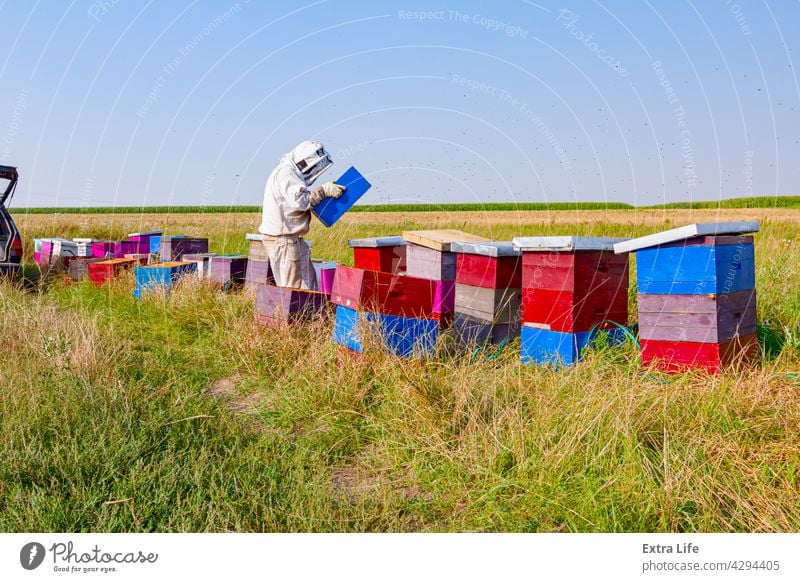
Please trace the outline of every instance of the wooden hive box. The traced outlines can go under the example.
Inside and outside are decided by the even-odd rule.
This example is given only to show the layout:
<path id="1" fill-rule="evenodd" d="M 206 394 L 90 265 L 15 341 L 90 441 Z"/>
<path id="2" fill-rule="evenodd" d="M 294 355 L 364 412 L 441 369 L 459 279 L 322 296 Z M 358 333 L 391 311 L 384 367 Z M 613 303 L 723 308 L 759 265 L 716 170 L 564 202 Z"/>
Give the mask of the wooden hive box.
<path id="1" fill-rule="evenodd" d="M 628 299 L 629 271 L 627 255 L 614 255 L 613 244 L 623 239 L 609 239 L 593 237 L 522 237 L 514 239 L 514 245 L 522 251 L 522 322 L 543 329 L 561 332 L 585 332 L 600 324 L 608 327 L 607 319 L 625 326 L 628 319 Z"/>
<path id="2" fill-rule="evenodd" d="M 519 289 L 522 284 L 521 252 L 513 246 L 512 242 L 493 242 L 464 243 L 454 242 L 450 248 L 457 256 L 456 269 L 456 282 L 460 284 L 497 289 L 502 288 L 510 288 Z"/>
<path id="3" fill-rule="evenodd" d="M 354 267 L 367 270 L 382 271 L 392 273 L 406 273 L 406 240 L 396 235 L 388 237 L 381 237 L 354 239 L 348 240 L 348 245 L 353 249 Z"/>
<path id="4" fill-rule="evenodd" d="M 758 360 L 758 348 L 757 333 L 744 335 L 719 343 L 673 341 L 641 339 L 642 363 L 646 366 L 652 366 L 659 370 L 670 373 L 681 372 L 693 369 L 699 369 L 713 374 L 755 365 Z"/>
<path id="5" fill-rule="evenodd" d="M 754 246 L 752 236 L 705 236 L 636 251 L 637 269 L 637 289 L 640 294 L 725 294 L 755 288 Z"/>
<path id="6" fill-rule="evenodd" d="M 757 332 L 756 298 L 756 289 L 750 289 L 732 293 L 719 295 L 664 295 L 642 294 L 638 295 L 639 317 L 639 336 L 644 339 L 654 340 L 696 342 L 707 343 L 723 343 L 740 336 L 747 336 Z"/>
<path id="7" fill-rule="evenodd" d="M 114 244 L 114 258 L 123 258 L 127 255 L 149 255 L 149 242 L 145 242 L 126 240 L 118 241 Z"/>
<path id="8" fill-rule="evenodd" d="M 521 362 L 525 364 L 534 364 L 557 367 L 574 365 L 581 360 L 583 352 L 591 343 L 600 332 L 596 330 L 575 333 L 554 331 L 523 325 L 520 332 L 521 342 Z M 621 329 L 615 328 L 601 332 L 607 335 L 608 344 L 615 345 L 622 344 L 625 340 L 625 334 Z"/>
<path id="9" fill-rule="evenodd" d="M 196 273 L 199 278 L 204 279 L 209 277 L 209 268 L 212 257 L 216 257 L 216 253 L 189 253 L 191 254 L 186 254 L 182 257 L 182 261 L 187 262 L 191 262 L 196 264 Z"/>
<path id="10" fill-rule="evenodd" d="M 505 340 L 519 337 L 521 324 L 518 320 L 513 322 L 496 324 L 458 312 L 453 315 L 453 330 L 456 341 L 463 346 L 468 346 L 474 344 L 498 344 Z"/>
<path id="11" fill-rule="evenodd" d="M 426 247 L 413 244 L 409 244 L 406 248 L 406 274 L 413 277 L 435 280 L 455 280 L 456 276 L 456 266 L 457 258 L 455 253 L 448 251 L 440 251 Z"/>
<path id="12" fill-rule="evenodd" d="M 331 299 L 335 304 L 360 311 L 367 311 L 409 317 L 434 318 L 435 281 L 396 274 L 360 269 L 338 265 L 336 271 Z"/>
<path id="13" fill-rule="evenodd" d="M 636 252 L 639 314 L 639 333 L 643 363 L 668 372 L 674 372 L 694 368 L 716 374 L 729 367 L 757 363 L 757 320 L 753 237 L 743 234 L 758 231 L 758 222 L 693 224 L 635 239 L 614 247 L 617 252 Z"/>
<path id="14" fill-rule="evenodd" d="M 329 296 L 332 293 L 335 276 L 335 272 L 337 267 L 337 263 L 333 261 L 326 261 L 322 259 L 318 259 L 312 258 L 312 265 L 315 271 L 318 288 L 319 291 Z"/>
<path id="15" fill-rule="evenodd" d="M 218 255 L 211 258 L 209 268 L 209 277 L 211 281 L 224 287 L 239 286 L 243 284 L 245 279 L 248 261 L 247 256 L 241 255 Z"/>
<path id="16" fill-rule="evenodd" d="M 439 327 L 435 320 L 359 311 L 338 305 L 336 309 L 332 341 L 337 344 L 359 353 L 364 351 L 366 347 L 371 341 L 383 346 L 388 352 L 404 358 L 431 356 L 435 351 Z"/>
<path id="17" fill-rule="evenodd" d="M 275 281 L 271 269 L 269 261 L 265 261 L 248 258 L 245 279 L 245 289 L 255 289 L 259 284 L 275 285 Z"/>
<path id="18" fill-rule="evenodd" d="M 308 290 L 274 286 L 275 285 L 258 285 L 256 292 L 255 307 L 256 320 L 263 323 L 274 324 L 280 322 L 291 322 L 306 321 L 325 312 L 330 304 L 328 298 L 324 293 Z"/>
<path id="19" fill-rule="evenodd" d="M 132 268 L 137 265 L 137 260 L 133 259 L 123 259 L 107 259 L 91 263 L 87 265 L 88 275 L 91 282 L 97 285 L 102 285 L 114 279 L 123 271 Z"/>
<path id="20" fill-rule="evenodd" d="M 160 236 L 160 260 L 163 262 L 172 262 L 181 261 L 183 254 L 208 253 L 208 239 L 175 235 L 173 236 Z"/>
<path id="21" fill-rule="evenodd" d="M 90 244 L 91 250 L 91 256 L 95 258 L 114 258 L 115 241 L 95 241 Z"/>
<path id="22" fill-rule="evenodd" d="M 455 313 L 467 315 L 491 324 L 514 324 L 520 321 L 520 306 L 521 298 L 520 289 L 496 289 L 466 285 L 456 283 L 455 294 Z"/>
<path id="23" fill-rule="evenodd" d="M 70 262 L 69 267 L 69 274 L 71 279 L 76 282 L 88 277 L 88 264 L 101 261 L 106 259 L 87 257 L 81 257 Z"/>
<path id="24" fill-rule="evenodd" d="M 195 273 L 196 269 L 196 263 L 175 261 L 177 262 L 165 262 L 154 265 L 141 266 L 134 269 L 136 284 L 134 295 L 137 299 L 141 299 L 145 293 L 158 292 L 169 293 L 176 282 L 183 276 Z"/>

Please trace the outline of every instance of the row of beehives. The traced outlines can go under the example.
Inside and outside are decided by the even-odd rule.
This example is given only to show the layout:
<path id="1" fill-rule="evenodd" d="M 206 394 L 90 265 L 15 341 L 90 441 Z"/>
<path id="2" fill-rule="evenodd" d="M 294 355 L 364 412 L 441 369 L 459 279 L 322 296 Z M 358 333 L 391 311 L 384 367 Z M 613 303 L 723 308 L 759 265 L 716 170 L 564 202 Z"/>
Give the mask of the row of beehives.
<path id="1" fill-rule="evenodd" d="M 339 266 L 327 294 L 259 286 L 256 308 L 258 317 L 265 321 L 301 319 L 326 307 L 328 298 L 336 310 L 333 341 L 353 351 L 362 351 L 369 336 L 377 336 L 391 352 L 401 356 L 424 355 L 434 351 L 439 332 L 448 328 L 461 345 L 501 343 L 520 335 L 522 362 L 563 365 L 579 361 L 582 352 L 601 332 L 610 344 L 621 343 L 628 334 L 628 252 L 637 253 L 637 285 L 639 309 L 639 332 L 643 361 L 668 371 L 696 367 L 715 372 L 730 366 L 754 362 L 757 351 L 753 238 L 740 233 L 758 231 L 758 223 L 726 223 L 690 226 L 633 240 L 586 237 L 521 237 L 508 242 L 487 241 L 456 231 L 410 231 L 403 236 L 352 240 L 354 267 Z"/>

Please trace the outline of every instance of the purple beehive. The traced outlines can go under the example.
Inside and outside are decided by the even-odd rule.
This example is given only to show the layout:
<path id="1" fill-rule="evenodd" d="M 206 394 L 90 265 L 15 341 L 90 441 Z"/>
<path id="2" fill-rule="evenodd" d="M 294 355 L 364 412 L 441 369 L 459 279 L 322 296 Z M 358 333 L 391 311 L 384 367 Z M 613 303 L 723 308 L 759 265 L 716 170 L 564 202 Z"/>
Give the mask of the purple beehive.
<path id="1" fill-rule="evenodd" d="M 164 262 L 178 261 L 182 260 L 183 255 L 187 254 L 208 253 L 208 238 L 198 238 L 182 236 L 162 236 L 160 240 L 160 260 Z"/>
<path id="2" fill-rule="evenodd" d="M 209 277 L 213 282 L 223 286 L 240 285 L 244 282 L 248 263 L 248 258 L 243 255 L 218 255 L 210 258 L 209 271 Z"/>

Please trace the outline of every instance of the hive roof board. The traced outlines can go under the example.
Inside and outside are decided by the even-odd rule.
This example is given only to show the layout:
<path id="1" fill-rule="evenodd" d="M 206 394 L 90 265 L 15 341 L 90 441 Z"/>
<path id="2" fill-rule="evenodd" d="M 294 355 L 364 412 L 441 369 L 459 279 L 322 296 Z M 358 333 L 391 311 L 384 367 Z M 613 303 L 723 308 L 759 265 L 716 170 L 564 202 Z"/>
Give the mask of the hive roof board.
<path id="1" fill-rule="evenodd" d="M 520 250 L 516 249 L 511 241 L 493 241 L 489 242 L 453 242 L 451 245 L 451 252 L 480 255 L 491 257 L 518 256 L 521 254 Z"/>
<path id="2" fill-rule="evenodd" d="M 404 231 L 401 236 L 408 242 L 436 250 L 442 252 L 450 252 L 452 243 L 457 242 L 491 242 L 487 238 L 457 230 L 446 229 L 444 230 L 434 230 Z"/>
<path id="3" fill-rule="evenodd" d="M 514 247 L 522 251 L 582 251 L 586 250 L 597 251 L 610 251 L 614 249 L 614 245 L 627 240 L 623 238 L 591 237 L 577 236 L 544 236 L 542 237 L 515 237 L 513 240 Z"/>
<path id="4" fill-rule="evenodd" d="M 640 250 L 655 246 L 681 241 L 699 236 L 718 235 L 732 235 L 755 232 L 759 232 L 759 223 L 755 221 L 741 221 L 739 222 L 707 223 L 693 224 L 621 242 L 614 245 L 614 251 L 618 254 Z"/>
<path id="5" fill-rule="evenodd" d="M 155 236 L 162 235 L 163 231 L 158 230 L 156 231 L 151 231 L 139 232 L 129 233 L 128 237 L 141 236 Z"/>
<path id="6" fill-rule="evenodd" d="M 363 247 L 374 248 L 390 246 L 403 246 L 407 244 L 406 240 L 400 236 L 387 236 L 383 237 L 377 237 L 354 239 L 347 240 L 350 247 Z"/>

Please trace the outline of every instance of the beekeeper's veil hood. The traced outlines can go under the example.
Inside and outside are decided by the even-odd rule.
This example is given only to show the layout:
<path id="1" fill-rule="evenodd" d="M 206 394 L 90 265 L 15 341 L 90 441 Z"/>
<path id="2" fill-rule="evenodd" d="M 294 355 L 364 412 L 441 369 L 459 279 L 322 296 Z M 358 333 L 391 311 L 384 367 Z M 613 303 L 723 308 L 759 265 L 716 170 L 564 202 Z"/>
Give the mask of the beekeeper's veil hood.
<path id="1" fill-rule="evenodd" d="M 282 157 L 282 161 L 286 160 L 291 161 L 302 176 L 307 186 L 312 184 L 314 180 L 332 165 L 333 161 L 323 145 L 314 141 L 304 141 L 297 146 L 290 152 Z"/>

